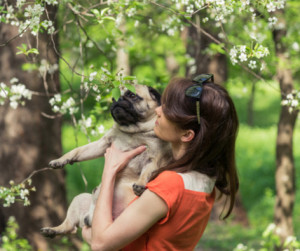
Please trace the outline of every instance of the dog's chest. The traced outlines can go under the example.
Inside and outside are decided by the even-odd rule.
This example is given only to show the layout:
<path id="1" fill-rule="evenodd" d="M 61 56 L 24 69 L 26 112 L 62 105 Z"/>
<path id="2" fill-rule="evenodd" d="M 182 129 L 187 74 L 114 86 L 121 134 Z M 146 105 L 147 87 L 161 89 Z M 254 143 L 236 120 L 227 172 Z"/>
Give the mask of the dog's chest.
<path id="1" fill-rule="evenodd" d="M 111 139 L 114 143 L 120 150 L 125 151 L 131 150 L 139 146 L 143 145 L 147 145 L 147 150 L 133 158 L 129 163 L 125 169 L 129 169 L 133 172 L 138 176 L 149 161 L 153 160 L 157 152 L 161 147 L 161 141 L 156 137 L 152 134 L 141 134 L 143 133 L 129 134 L 120 133 Z"/>

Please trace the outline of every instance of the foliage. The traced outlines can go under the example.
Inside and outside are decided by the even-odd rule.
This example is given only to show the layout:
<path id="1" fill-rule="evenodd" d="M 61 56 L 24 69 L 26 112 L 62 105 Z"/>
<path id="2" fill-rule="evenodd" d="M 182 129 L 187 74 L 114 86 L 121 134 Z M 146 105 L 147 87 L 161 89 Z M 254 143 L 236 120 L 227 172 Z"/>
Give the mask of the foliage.
<path id="1" fill-rule="evenodd" d="M 10 87 L 9 87 L 1 81 L 0 86 L 0 105 L 4 105 L 5 104 L 5 100 L 9 98 L 10 106 L 14 109 L 16 109 L 20 103 L 23 107 L 25 104 L 25 100 L 31 100 L 32 96 L 32 92 L 26 88 L 24 84 L 20 83 L 18 79 L 14 77 L 10 81 Z"/>
<path id="2" fill-rule="evenodd" d="M 2 243 L 1 247 L 2 247 L 4 251 L 15 251 L 17 250 L 28 251 L 32 250 L 32 248 L 26 239 L 19 238 L 17 234 L 17 231 L 19 227 L 14 217 L 10 217 L 7 223 L 7 226 L 5 231 L 2 237 L 1 243 Z"/>
<path id="3" fill-rule="evenodd" d="M 14 181 L 10 181 L 10 187 L 6 187 L 0 186 L 0 201 L 4 201 L 3 205 L 4 207 L 8 207 L 15 203 L 15 201 L 22 201 L 24 204 L 24 206 L 29 206 L 30 204 L 29 197 L 30 191 L 36 191 L 34 186 L 33 188 L 31 183 L 31 179 L 29 179 L 19 184 L 14 184 Z"/>
<path id="4" fill-rule="evenodd" d="M 64 151 L 68 151 L 76 146 L 84 144 L 102 135 L 106 128 L 110 127 L 111 119 L 106 126 L 107 113 L 111 97 L 117 98 L 126 90 L 134 91 L 132 84 L 136 82 L 150 85 L 162 90 L 172 74 L 167 70 L 166 56 L 173 56 L 179 64 L 179 74 L 184 75 L 186 65 L 195 66 L 195 60 L 185 55 L 185 46 L 180 36 L 185 27 L 195 26 L 203 36 L 206 24 L 212 23 L 216 30 L 217 37 L 206 34 L 212 40 L 206 53 L 225 53 L 231 63 L 230 69 L 231 81 L 227 83 L 229 90 L 239 89 L 238 93 L 233 94 L 242 124 L 238 142 L 238 164 L 241 177 L 241 191 L 245 206 L 249 212 L 251 223 L 256 226 L 262 221 L 271 222 L 274 199 L 274 146 L 276 131 L 275 125 L 277 113 L 280 108 L 280 90 L 274 92 L 260 87 L 258 94 L 259 101 L 255 103 L 256 115 L 255 125 L 261 128 L 248 128 L 245 124 L 245 109 L 249 94 L 249 86 L 256 82 L 257 87 L 265 84 L 274 86 L 269 80 L 274 78 L 276 66 L 287 67 L 275 57 L 272 31 L 282 29 L 283 25 L 278 12 L 284 8 L 288 31 L 283 44 L 288 48 L 287 56 L 291 59 L 290 68 L 297 80 L 300 74 L 299 43 L 299 3 L 295 1 L 274 0 L 238 1 L 207 0 L 163 1 L 97 1 L 61 0 L 59 6 L 58 24 L 47 15 L 47 7 L 59 5 L 57 0 L 39 0 L 30 2 L 22 0 L 17 0 L 15 5 L 8 5 L 6 1 L 0 1 L 0 22 L 18 27 L 20 37 L 29 32 L 38 39 L 40 33 L 47 33 L 51 36 L 58 32 L 60 36 L 60 47 L 61 51 L 59 64 L 51 64 L 45 59 L 41 59 L 36 44 L 23 44 L 19 46 L 17 54 L 33 60 L 23 65 L 24 71 L 38 71 L 41 78 L 47 73 L 50 77 L 59 71 L 62 88 L 62 92 L 50 93 L 49 100 L 54 116 L 63 116 L 68 123 L 64 128 L 64 135 L 69 140 L 64 140 Z M 86 189 L 90 191 L 99 182 L 103 160 L 97 160 L 93 162 L 76 164 L 79 168 L 67 166 L 69 198 Z M 29 102 L 33 95 L 41 95 L 25 88 L 16 78 L 12 78 L 8 83 L 0 83 L 0 106 L 9 103 L 14 110 L 20 105 L 25 105 L 25 100 Z M 116 57 L 120 48 L 129 54 L 132 75 L 126 76 L 121 69 L 117 69 Z M 283 99 L 281 105 L 288 105 L 291 109 L 299 109 L 300 94 L 297 89 Z M 16 190 L 20 197 L 21 188 L 5 189 L 4 200 L 8 203 L 14 201 L 11 197 Z M 80 169 L 88 176 L 88 185 L 83 183 Z M 275 96 L 270 106 L 269 97 L 269 93 Z M 200 19 L 200 25 L 194 21 L 197 15 Z M 70 130 L 70 122 L 73 126 L 74 132 Z M 264 209 L 265 215 L 259 214 Z"/>
<path id="5" fill-rule="evenodd" d="M 280 238 L 277 232 L 275 224 L 271 223 L 273 224 L 269 224 L 269 225 L 263 233 L 262 235 L 262 239 L 260 243 L 260 247 L 255 249 L 247 246 L 241 243 L 237 245 L 237 247 L 232 251 L 252 251 L 256 250 L 261 251 L 272 251 L 277 249 L 275 248 L 280 246 Z M 294 251 L 294 250 L 298 251 L 300 247 L 300 243 L 295 236 L 290 236 L 288 237 L 287 237 L 283 245 L 283 250 L 288 251 Z"/>

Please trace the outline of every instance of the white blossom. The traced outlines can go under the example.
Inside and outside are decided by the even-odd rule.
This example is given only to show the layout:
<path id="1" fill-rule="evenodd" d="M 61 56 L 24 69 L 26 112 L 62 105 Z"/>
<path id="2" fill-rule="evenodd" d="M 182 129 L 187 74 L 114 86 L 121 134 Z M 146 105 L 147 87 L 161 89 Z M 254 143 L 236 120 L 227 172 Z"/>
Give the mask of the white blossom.
<path id="1" fill-rule="evenodd" d="M 45 0 L 45 2 L 49 5 L 58 5 L 58 1 L 54 0 Z"/>
<path id="2" fill-rule="evenodd" d="M 294 98 L 291 102 L 291 106 L 293 107 L 297 107 L 299 105 L 299 101 L 295 99 Z"/>
<path id="3" fill-rule="evenodd" d="M 256 62 L 257 61 L 251 60 L 248 65 L 251 69 L 255 69 L 257 67 Z"/>
<path id="4" fill-rule="evenodd" d="M 239 57 L 239 58 L 241 62 L 246 61 L 247 61 L 247 55 L 245 53 L 241 53 Z"/>
<path id="5" fill-rule="evenodd" d="M 92 89 L 96 92 L 100 91 L 99 90 L 98 86 L 97 85 L 93 85 Z"/>
<path id="6" fill-rule="evenodd" d="M 275 17 L 269 17 L 268 20 L 268 24 L 269 28 L 273 28 L 277 22 L 279 20 Z"/>
<path id="7" fill-rule="evenodd" d="M 54 113 L 55 112 L 59 112 L 60 110 L 60 108 L 56 105 L 54 105 L 52 109 Z"/>
<path id="8" fill-rule="evenodd" d="M 18 102 L 14 101 L 11 101 L 10 103 L 10 107 L 14 109 L 16 109 L 18 106 Z"/>
<path id="9" fill-rule="evenodd" d="M 10 81 L 11 85 L 12 84 L 19 82 L 19 79 L 15 77 L 13 77 Z"/>
<path id="10" fill-rule="evenodd" d="M 95 76 L 97 75 L 97 72 L 94 72 L 90 73 L 89 77 L 89 81 L 93 81 Z"/>
<path id="11" fill-rule="evenodd" d="M 90 116 L 85 122 L 85 126 L 88 128 L 92 126 L 92 120 Z"/>
<path id="12" fill-rule="evenodd" d="M 274 3 L 273 2 L 269 2 L 266 6 L 267 7 L 267 11 L 270 12 L 274 12 L 276 9 L 276 7 Z"/>
<path id="13" fill-rule="evenodd" d="M 10 195 L 9 195 L 7 196 L 6 196 L 5 200 L 5 204 L 2 206 L 7 207 L 8 207 L 15 202 L 15 197 L 14 197 Z"/>
<path id="14" fill-rule="evenodd" d="M 136 8 L 130 8 L 127 12 L 127 16 L 130 17 L 134 16 L 136 13 Z"/>
<path id="15" fill-rule="evenodd" d="M 261 71 L 263 71 L 265 69 L 266 65 L 263 61 L 261 64 L 260 72 Z"/>
<path id="16" fill-rule="evenodd" d="M 153 26 L 153 21 L 150 17 L 149 21 L 148 21 L 150 26 Z"/>
<path id="17" fill-rule="evenodd" d="M 105 129 L 103 125 L 101 125 L 97 127 L 98 132 L 101 134 L 103 134 Z"/>
<path id="18" fill-rule="evenodd" d="M 298 42 L 294 42 L 292 45 L 292 49 L 298 52 L 300 50 L 299 43 Z"/>
<path id="19" fill-rule="evenodd" d="M 28 198 L 26 196 L 24 199 L 24 206 L 29 206 L 30 204 L 30 202 Z"/>
<path id="20" fill-rule="evenodd" d="M 117 16 L 117 17 L 115 21 L 116 27 L 119 27 L 121 25 L 123 18 L 123 14 L 121 13 L 120 12 Z"/>
<path id="21" fill-rule="evenodd" d="M 272 224 L 269 224 L 265 231 L 263 233 L 263 237 L 271 236 L 269 235 L 274 232 L 276 229 L 276 225 L 274 223 L 270 223 Z"/>
<path id="22" fill-rule="evenodd" d="M 101 99 L 101 95 L 97 95 L 96 97 L 96 101 L 99 102 Z"/>
<path id="23" fill-rule="evenodd" d="M 205 23 L 210 19 L 207 17 L 206 17 L 202 19 L 202 22 Z"/>
<path id="24" fill-rule="evenodd" d="M 29 196 L 29 192 L 28 189 L 21 189 L 20 191 L 20 195 L 21 199 L 25 199 L 28 194 Z"/>
<path id="25" fill-rule="evenodd" d="M 22 7 L 26 2 L 26 0 L 17 0 L 16 5 L 17 8 L 22 8 Z"/>

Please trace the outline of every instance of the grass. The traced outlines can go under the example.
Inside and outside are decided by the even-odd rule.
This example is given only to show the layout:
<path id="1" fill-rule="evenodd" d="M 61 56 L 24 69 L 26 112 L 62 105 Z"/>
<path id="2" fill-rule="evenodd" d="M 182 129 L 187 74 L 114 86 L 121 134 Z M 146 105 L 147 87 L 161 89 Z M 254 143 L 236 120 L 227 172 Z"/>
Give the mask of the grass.
<path id="1" fill-rule="evenodd" d="M 279 117 L 280 105 L 280 96 L 274 84 L 264 85 L 258 83 L 256 89 L 254 108 L 254 127 L 247 126 L 247 104 L 250 94 L 243 85 L 239 84 L 234 85 L 230 84 L 228 88 L 236 106 L 240 122 L 240 128 L 237 141 L 237 147 L 236 156 L 238 171 L 240 179 L 240 192 L 243 203 L 248 215 L 250 226 L 246 228 L 228 221 L 222 224 L 219 222 L 210 222 L 199 244 L 202 250 L 210 251 L 213 250 L 232 250 L 240 243 L 254 247 L 258 247 L 263 231 L 273 220 L 275 197 L 275 154 L 277 127 L 277 122 Z M 66 167 L 67 171 L 67 188 L 69 201 L 78 193 L 86 191 L 90 192 L 100 181 L 103 164 L 103 158 L 95 160 L 81 163 Z M 86 137 L 81 133 L 77 134 L 78 141 L 77 145 L 75 139 L 73 130 L 70 125 L 64 125 L 63 130 L 63 143 L 64 153 L 78 146 L 88 143 Z M 299 119 L 295 127 L 294 139 L 294 147 L 295 167 L 299 166 L 300 160 L 300 124 Z M 295 235 L 300 239 L 300 217 L 298 216 L 300 212 L 300 193 L 297 189 L 294 212 L 294 221 Z M 85 186 L 81 175 L 81 169 L 87 179 L 89 185 Z M 104 122 L 105 128 L 109 128 L 113 124 L 111 120 Z M 300 176 L 300 169 L 296 169 L 296 177 Z M 296 178 L 298 188 L 300 185 L 300 180 Z M 97 140 L 94 137 L 92 141 Z"/>

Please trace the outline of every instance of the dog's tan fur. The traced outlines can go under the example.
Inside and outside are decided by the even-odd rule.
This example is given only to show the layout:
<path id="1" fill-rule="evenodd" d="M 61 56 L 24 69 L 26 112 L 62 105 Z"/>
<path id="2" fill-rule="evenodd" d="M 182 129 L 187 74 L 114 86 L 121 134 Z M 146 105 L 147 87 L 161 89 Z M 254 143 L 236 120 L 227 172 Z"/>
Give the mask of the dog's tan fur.
<path id="1" fill-rule="evenodd" d="M 168 143 L 162 141 L 156 137 L 153 130 L 156 119 L 155 108 L 159 105 L 157 101 L 151 93 L 148 87 L 140 85 L 135 85 L 136 93 L 141 98 L 137 101 L 128 99 L 133 106 L 135 111 L 140 115 L 139 121 L 133 124 L 127 125 L 122 125 L 115 123 L 111 129 L 99 140 L 73 150 L 56 160 L 52 161 L 48 164 L 54 168 L 58 168 L 70 163 L 88 160 L 103 156 L 107 148 L 114 142 L 117 148 L 123 151 L 127 151 L 135 148 L 141 145 L 147 145 L 147 150 L 134 158 L 129 162 L 126 168 L 117 175 L 114 192 L 113 212 L 113 218 L 117 217 L 136 195 L 141 195 L 151 173 L 161 165 L 166 163 L 170 157 L 170 147 Z M 54 237 L 55 235 L 72 233 L 76 232 L 77 226 L 82 227 L 85 223 L 90 226 L 96 199 L 98 197 L 100 186 L 91 194 L 86 193 L 78 195 L 74 198 L 69 207 L 65 221 L 61 225 L 52 228 L 48 227 L 41 229 L 41 233 L 48 237 Z"/>

